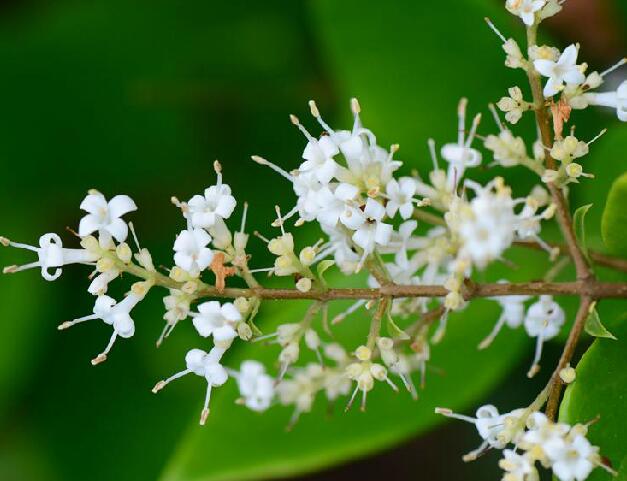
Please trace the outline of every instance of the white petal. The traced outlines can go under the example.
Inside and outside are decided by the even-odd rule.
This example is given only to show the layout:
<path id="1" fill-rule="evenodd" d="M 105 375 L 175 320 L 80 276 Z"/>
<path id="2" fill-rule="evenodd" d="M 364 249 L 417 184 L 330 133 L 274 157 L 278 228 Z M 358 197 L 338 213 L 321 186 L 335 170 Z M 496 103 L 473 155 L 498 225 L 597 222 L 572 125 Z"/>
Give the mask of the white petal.
<path id="1" fill-rule="evenodd" d="M 378 223 L 376 227 L 375 232 L 375 241 L 380 245 L 384 246 L 389 244 L 391 236 L 393 229 L 391 225 L 382 223 Z"/>
<path id="2" fill-rule="evenodd" d="M 88 194 L 80 204 L 80 209 L 92 214 L 99 214 L 103 209 L 107 209 L 108 206 L 105 198 L 102 194 L 98 193 L 99 194 Z"/>
<path id="3" fill-rule="evenodd" d="M 125 241 L 128 235 L 128 226 L 123 220 L 119 218 L 114 218 L 110 224 L 105 227 L 105 230 L 109 232 L 119 243 Z"/>
<path id="4" fill-rule="evenodd" d="M 221 312 L 224 317 L 225 318 L 230 321 L 241 321 L 241 314 L 234 305 L 233 303 L 224 303 L 221 308 Z"/>
<path id="5" fill-rule="evenodd" d="M 565 67 L 572 66 L 576 65 L 578 52 L 576 45 L 572 44 L 566 48 L 563 52 L 558 60 L 558 64 L 559 64 Z"/>
<path id="6" fill-rule="evenodd" d="M 234 197 L 230 195 L 222 195 L 215 210 L 217 214 L 224 219 L 228 219 L 233 212 L 236 206 L 236 201 Z"/>
<path id="7" fill-rule="evenodd" d="M 385 214 L 385 208 L 378 202 L 372 198 L 368 198 L 364 210 L 364 215 L 368 218 L 377 220 L 381 220 Z"/>
<path id="8" fill-rule="evenodd" d="M 553 74 L 555 66 L 555 62 L 550 60 L 544 59 L 538 59 L 533 62 L 536 70 L 542 75 L 546 77 L 551 77 Z"/>
<path id="9" fill-rule="evenodd" d="M 197 316 L 192 319 L 193 324 L 200 336 L 205 337 L 209 337 L 212 333 L 214 328 L 213 324 L 208 321 L 209 320 L 202 316 Z"/>
<path id="10" fill-rule="evenodd" d="M 79 236 L 82 237 L 86 236 L 96 231 L 100 228 L 101 224 L 100 225 L 99 217 L 93 214 L 88 214 L 80 220 L 79 227 Z"/>
<path id="11" fill-rule="evenodd" d="M 108 204 L 109 209 L 109 213 L 112 218 L 120 217 L 129 212 L 137 210 L 137 207 L 134 201 L 127 195 L 117 195 L 111 199 Z"/>

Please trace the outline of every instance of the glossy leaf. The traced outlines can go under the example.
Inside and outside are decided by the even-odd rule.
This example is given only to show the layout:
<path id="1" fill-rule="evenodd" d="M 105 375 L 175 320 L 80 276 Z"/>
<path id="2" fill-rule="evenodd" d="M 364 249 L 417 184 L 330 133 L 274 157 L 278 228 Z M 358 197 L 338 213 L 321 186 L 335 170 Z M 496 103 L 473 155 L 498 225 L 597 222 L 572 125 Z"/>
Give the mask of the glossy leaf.
<path id="1" fill-rule="evenodd" d="M 616 338 L 602 323 L 599 315 L 596 309 L 596 306 L 593 305 L 587 318 L 585 324 L 585 331 L 590 335 L 594 337 L 598 337 L 607 338 L 611 339 L 616 340 Z"/>
<path id="2" fill-rule="evenodd" d="M 627 382 L 627 324 L 623 321 L 613 329 L 619 340 L 597 339 L 583 356 L 576 368 L 576 381 L 567 388 L 560 411 L 560 420 L 570 423 L 585 423 L 599 416 L 599 421 L 590 427 L 588 437 L 591 443 L 600 447 L 601 454 L 608 459 L 619 472 L 618 480 L 627 479 L 627 435 L 627 398 L 624 393 Z M 596 469 L 586 481 L 605 481 L 611 478 L 602 469 Z"/>
<path id="3" fill-rule="evenodd" d="M 587 204 L 576 209 L 573 215 L 573 225 L 576 236 L 578 243 L 582 250 L 585 256 L 588 257 L 588 249 L 586 237 L 585 224 L 585 219 L 587 214 L 589 210 L 592 206 L 592 204 Z"/>
<path id="4" fill-rule="evenodd" d="M 604 241 L 607 247 L 613 252 L 627 257 L 627 173 L 625 173 L 617 179 L 613 183 L 607 198 L 602 219 L 601 229 Z"/>

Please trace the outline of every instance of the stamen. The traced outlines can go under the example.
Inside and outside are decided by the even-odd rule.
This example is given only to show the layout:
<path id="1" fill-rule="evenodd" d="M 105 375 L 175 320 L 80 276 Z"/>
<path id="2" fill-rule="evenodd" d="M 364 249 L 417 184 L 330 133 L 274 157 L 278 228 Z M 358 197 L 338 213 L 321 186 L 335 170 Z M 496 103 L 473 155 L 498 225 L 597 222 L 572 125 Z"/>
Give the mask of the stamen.
<path id="1" fill-rule="evenodd" d="M 601 73 L 600 74 L 601 77 L 604 77 L 627 63 L 627 57 L 624 57 L 615 64 Z"/>
<path id="2" fill-rule="evenodd" d="M 481 342 L 477 348 L 481 350 L 487 348 L 493 341 L 504 325 L 506 320 L 505 315 L 501 315 L 499 319 L 493 329 L 487 337 L 483 340 Z"/>
<path id="3" fill-rule="evenodd" d="M 434 171 L 438 171 L 439 170 L 439 166 L 436 152 L 435 147 L 435 141 L 433 138 L 429 138 L 431 139 L 428 139 L 428 146 L 433 165 Z"/>
<path id="4" fill-rule="evenodd" d="M 607 132 L 607 130 L 608 129 L 604 128 L 592 139 L 589 141 L 587 143 L 588 146 L 595 142 Z"/>
<path id="5" fill-rule="evenodd" d="M 91 361 L 92 365 L 96 365 L 106 361 L 108 355 L 116 340 L 117 336 L 117 332 L 115 331 L 114 331 L 109 341 L 109 342 L 104 351 Z"/>
<path id="6" fill-rule="evenodd" d="M 175 373 L 175 374 L 164 380 L 159 381 L 153 388 L 152 391 L 155 394 L 159 392 L 161 390 L 168 384 L 173 381 L 182 377 L 191 372 L 192 371 L 188 369 Z"/>
<path id="7" fill-rule="evenodd" d="M 341 313 L 335 316 L 331 322 L 332 325 L 336 325 L 348 316 L 354 312 L 362 306 L 367 302 L 364 298 L 352 304 L 348 309 Z"/>
<path id="8" fill-rule="evenodd" d="M 365 413 L 366 409 L 367 392 L 364 388 L 364 390 L 362 390 L 362 400 L 360 410 Z"/>
<path id="9" fill-rule="evenodd" d="M 89 315 L 78 318 L 70 321 L 66 321 L 58 325 L 57 329 L 60 330 L 64 330 L 73 326 L 79 323 L 86 322 L 84 321 L 98 319 L 98 317 L 94 314 L 90 315 Z"/>
<path id="10" fill-rule="evenodd" d="M 447 408 L 443 408 L 435 407 L 435 413 L 442 415 L 449 418 L 456 419 L 470 423 L 475 425 L 476 419 L 469 416 L 464 415 L 455 413 Z"/>
<path id="11" fill-rule="evenodd" d="M 280 207 L 277 205 L 275 205 L 275 211 L 277 215 L 277 221 L 279 222 L 279 226 L 282 234 L 284 237 L 285 233 L 281 212 Z"/>
<path id="12" fill-rule="evenodd" d="M 130 231 L 131 231 L 134 242 L 139 252 L 140 250 L 141 252 L 141 248 L 139 243 L 138 238 L 135 231 L 134 226 L 132 222 L 128 222 L 128 224 Z"/>
<path id="13" fill-rule="evenodd" d="M 541 356 L 543 344 L 543 338 L 540 334 L 537 339 L 534 359 L 533 360 L 532 365 L 527 374 L 527 377 L 530 378 L 534 377 L 540 369 L 539 363 Z"/>
<path id="14" fill-rule="evenodd" d="M 464 145 L 465 123 L 466 108 L 468 102 L 467 98 L 462 97 L 458 104 L 458 145 L 462 146 Z"/>
<path id="15" fill-rule="evenodd" d="M 491 112 L 496 123 L 499 128 L 500 132 L 506 130 L 503 125 L 501 121 L 498 113 L 493 103 L 489 103 L 488 107 Z"/>
<path id="16" fill-rule="evenodd" d="M 317 141 L 306 129 L 300 122 L 298 118 L 294 115 L 290 113 L 290 121 L 291 121 L 293 125 L 297 126 L 298 128 L 303 134 L 307 139 L 308 141 L 312 142 L 317 143 Z"/>
<path id="17" fill-rule="evenodd" d="M 248 206 L 248 202 L 244 202 L 243 212 L 242 217 L 240 228 L 240 232 L 243 233 L 244 233 L 247 217 Z"/>
<path id="18" fill-rule="evenodd" d="M 283 169 L 264 158 L 254 154 L 251 158 L 252 160 L 261 165 L 269 167 L 276 172 L 293 183 L 293 176 Z"/>
<path id="19" fill-rule="evenodd" d="M 483 18 L 492 31 L 500 38 L 503 43 L 506 43 L 507 41 L 503 34 L 501 33 L 491 20 L 487 17 Z"/>
<path id="20" fill-rule="evenodd" d="M 213 164 L 214 170 L 216 172 L 217 178 L 216 185 L 218 189 L 219 192 L 222 184 L 222 167 L 218 160 L 215 160 Z"/>
<path id="21" fill-rule="evenodd" d="M 211 393 L 212 385 L 208 383 L 205 400 L 202 412 L 201 413 L 200 421 L 200 425 L 204 426 L 206 422 L 207 418 L 209 414 L 209 405 Z"/>
<path id="22" fill-rule="evenodd" d="M 312 115 L 318 122 L 325 131 L 331 135 L 335 135 L 335 131 L 322 119 L 316 104 L 314 100 L 310 100 L 309 105 Z"/>
<path id="23" fill-rule="evenodd" d="M 254 235 L 266 243 L 269 243 L 270 241 L 260 233 L 258 231 L 254 231 L 253 234 Z"/>
<path id="24" fill-rule="evenodd" d="M 476 134 L 477 128 L 481 121 L 482 115 L 483 114 L 479 113 L 474 117 L 468 137 L 464 146 L 465 148 L 469 148 Z"/>
<path id="25" fill-rule="evenodd" d="M 359 390 L 359 386 L 357 385 L 350 398 L 345 409 L 345 412 L 349 411 Z"/>

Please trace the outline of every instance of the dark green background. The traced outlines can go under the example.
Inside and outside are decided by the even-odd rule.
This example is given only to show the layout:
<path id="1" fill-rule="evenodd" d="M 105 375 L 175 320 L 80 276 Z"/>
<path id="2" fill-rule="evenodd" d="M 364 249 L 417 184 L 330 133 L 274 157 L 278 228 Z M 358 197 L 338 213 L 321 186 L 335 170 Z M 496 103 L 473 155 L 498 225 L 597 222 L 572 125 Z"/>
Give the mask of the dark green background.
<path id="1" fill-rule="evenodd" d="M 96 187 L 108 195 L 128 192 L 141 208 L 132 216 L 142 244 L 150 248 L 157 264 L 171 264 L 171 243 L 184 222 L 169 201 L 171 195 L 187 198 L 213 182 L 211 163 L 216 157 L 223 163 L 225 177 L 240 201 L 250 201 L 249 227 L 265 231 L 275 203 L 290 207 L 294 199 L 286 182 L 248 160 L 251 154 L 260 154 L 290 168 L 297 166 L 304 140 L 288 121 L 287 113 L 295 113 L 313 127 L 306 101 L 314 97 L 328 121 L 349 123 L 348 98 L 360 97 L 364 119 L 385 146 L 398 141 L 406 168 L 429 166 L 425 140 L 432 136 L 441 143 L 455 138 L 455 108 L 459 96 L 468 95 L 472 112 L 501 97 L 511 84 L 525 85 L 521 75 L 505 69 L 499 43 L 481 19 L 491 14 L 507 34 L 522 38 L 519 23 L 502 12 L 501 3 L 488 0 L 450 0 L 434 2 L 280 1 L 250 2 L 184 1 L 4 1 L 0 9 L 0 230 L 3 235 L 33 244 L 43 232 L 56 231 L 72 242 L 64 226 L 76 227 L 80 216 L 78 206 L 88 188 Z M 158 479 L 198 411 L 199 380 L 182 382 L 158 398 L 149 393 L 154 380 L 179 368 L 183 353 L 198 339 L 187 324 L 156 352 L 154 342 L 162 328 L 160 296 L 153 296 L 136 310 L 137 336 L 119 343 L 105 365 L 93 368 L 88 361 L 102 349 L 110 333 L 101 323 L 57 333 L 58 322 L 89 313 L 93 299 L 86 292 L 88 270 L 70 267 L 54 285 L 44 282 L 35 271 L 0 279 L 0 478 L 4 481 L 138 481 Z M 497 479 L 494 456 L 467 467 L 458 458 L 478 441 L 471 428 L 448 426 L 392 453 L 323 474 L 325 480 L 391 474 L 398 479 L 412 479 L 424 471 L 430 480 L 456 477 Z M 595 202 L 590 233 L 595 244 L 603 199 L 611 180 L 626 167 L 621 161 L 627 142 L 610 114 L 575 115 L 582 138 L 590 138 L 606 124 L 611 129 L 585 167 L 598 176 L 594 186 L 574 190 L 574 203 Z M 581 29 L 602 42 L 581 49 L 591 66 L 601 69 L 624 53 L 625 33 L 616 1 L 597 2 L 611 13 L 595 23 L 554 23 L 549 32 L 560 46 L 576 40 Z M 531 398 L 542 381 L 527 382 L 523 377 L 531 346 L 505 381 L 481 397 L 513 408 Z M 1 250 L 0 265 L 28 260 L 23 252 Z M 517 170 L 514 189 L 523 194 L 532 181 Z M 255 265 L 266 265 L 270 258 L 257 246 Z M 547 348 L 547 363 L 558 354 L 556 348 Z M 494 131 L 487 116 L 481 133 Z M 523 122 L 519 131 L 532 132 L 532 124 Z M 609 307 L 609 317 L 619 310 Z"/>

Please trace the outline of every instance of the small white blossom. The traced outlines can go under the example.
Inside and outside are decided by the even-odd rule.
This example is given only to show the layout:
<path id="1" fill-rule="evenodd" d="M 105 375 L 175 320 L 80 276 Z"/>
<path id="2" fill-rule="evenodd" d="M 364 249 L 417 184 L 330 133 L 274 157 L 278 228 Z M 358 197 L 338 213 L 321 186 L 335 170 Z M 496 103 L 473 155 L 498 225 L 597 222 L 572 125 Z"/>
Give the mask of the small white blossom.
<path id="1" fill-rule="evenodd" d="M 357 210 L 357 205 L 350 202 L 355 199 L 359 192 L 356 186 L 345 183 L 340 183 L 332 190 L 328 187 L 324 187 L 317 192 L 317 203 L 319 207 L 317 218 L 320 223 L 330 227 L 335 227 L 339 221 L 344 225 L 350 228 L 355 225 L 355 218 L 358 223 L 361 219 Z"/>
<path id="2" fill-rule="evenodd" d="M 177 373 L 166 379 L 158 382 L 153 389 L 153 393 L 157 393 L 169 383 L 190 373 L 192 373 L 205 378 L 208 384 L 203 408 L 200 419 L 200 424 L 204 425 L 209 414 L 209 405 L 212 388 L 223 385 L 228 379 L 228 374 L 226 370 L 220 363 L 225 350 L 218 347 L 215 347 L 208 353 L 200 349 L 192 349 L 185 355 L 186 369 Z"/>
<path id="3" fill-rule="evenodd" d="M 565 49 L 557 61 L 545 59 L 538 59 L 534 61 L 534 65 L 537 71 L 548 79 L 543 92 L 545 97 L 550 97 L 556 94 L 562 90 L 565 82 L 571 85 L 581 85 L 585 80 L 585 76 L 582 71 L 582 67 L 575 62 L 577 62 L 578 48 L 573 44 Z"/>
<path id="4" fill-rule="evenodd" d="M 524 322 L 525 330 L 530 337 L 537 337 L 535 357 L 532 366 L 528 375 L 531 377 L 537 370 L 541 355 L 543 343 L 547 340 L 551 339 L 557 335 L 561 327 L 565 321 L 565 315 L 563 309 L 553 300 L 552 296 L 546 295 L 542 295 L 538 301 L 530 306 L 525 317 Z"/>
<path id="5" fill-rule="evenodd" d="M 65 265 L 77 263 L 90 264 L 98 260 L 100 256 L 96 253 L 86 249 L 79 249 L 63 248 L 62 240 L 56 233 L 48 233 L 41 236 L 39 240 L 39 247 L 36 247 L 21 243 L 12 242 L 4 238 L 0 238 L 0 242 L 4 245 L 32 251 L 38 255 L 38 261 L 19 266 L 8 266 L 3 269 L 3 273 L 12 273 L 34 268 L 40 268 L 42 276 L 46 281 L 53 281 L 60 277 L 62 273 L 61 267 Z M 54 273 L 50 273 L 51 268 L 55 268 Z"/>
<path id="6" fill-rule="evenodd" d="M 397 181 L 393 179 L 387 184 L 386 191 L 388 197 L 388 201 L 386 205 L 386 210 L 389 217 L 395 217 L 397 210 L 403 219 L 409 219 L 412 215 L 414 207 L 413 204 L 413 196 L 415 195 L 417 186 L 413 178 L 405 177 Z"/>
<path id="7" fill-rule="evenodd" d="M 80 209 L 89 213 L 81 219 L 79 226 L 79 236 L 84 237 L 95 232 L 98 233 L 100 243 L 103 248 L 110 248 L 112 245 L 112 238 L 119 242 L 124 242 L 128 235 L 128 225 L 120 218 L 127 213 L 137 210 L 137 207 L 133 200 L 127 195 L 117 195 L 107 202 L 106 198 L 100 192 L 94 191 L 90 191 L 80 205 Z"/>
<path id="8" fill-rule="evenodd" d="M 212 240 L 211 236 L 203 229 L 196 228 L 192 230 L 183 230 L 178 234 L 173 247 L 175 252 L 174 257 L 175 264 L 186 271 L 193 276 L 197 276 L 210 265 L 214 255 L 211 249 L 206 247 Z"/>
<path id="9" fill-rule="evenodd" d="M 393 229 L 392 225 L 381 222 L 385 215 L 385 208 L 378 202 L 373 199 L 369 198 L 365 205 L 363 213 L 363 222 L 353 235 L 352 238 L 356 245 L 363 249 L 362 261 L 374 251 L 376 245 L 384 246 L 389 243 Z"/>
<path id="10" fill-rule="evenodd" d="M 507 0 L 505 5 L 508 11 L 513 14 L 520 17 L 526 26 L 532 26 L 535 22 L 536 13 L 545 6 L 547 0 Z"/>
<path id="11" fill-rule="evenodd" d="M 499 462 L 499 466 L 507 473 L 502 477 L 503 481 L 535 481 L 539 479 L 534 465 L 527 456 L 521 455 L 510 449 L 505 449 L 503 452 L 503 457 Z"/>
<path id="12" fill-rule="evenodd" d="M 202 337 L 206 337 L 213 336 L 216 346 L 226 349 L 230 346 L 233 340 L 237 335 L 237 326 L 242 320 L 241 314 L 233 304 L 229 302 L 220 305 L 219 301 L 208 301 L 198 305 L 198 313 L 191 313 L 193 320 L 193 325 Z"/>
<path id="13" fill-rule="evenodd" d="M 204 191 L 204 195 L 195 195 L 187 202 L 188 210 L 187 216 L 190 221 L 193 228 L 207 228 L 211 227 L 216 223 L 218 219 L 228 219 L 233 212 L 236 206 L 236 200 L 231 194 L 231 189 L 229 185 L 222 183 L 221 173 L 218 171 L 218 181 L 216 185 L 212 185 Z"/>
<path id="14" fill-rule="evenodd" d="M 249 360 L 242 362 L 240 367 L 240 371 L 236 376 L 239 389 L 244 403 L 249 409 L 260 412 L 266 410 L 270 405 L 275 393 L 274 384 L 274 379 L 267 374 L 263 365 L 256 361 Z"/>
<path id="15" fill-rule="evenodd" d="M 104 295 L 99 296 L 96 300 L 93 309 L 93 314 L 62 323 L 58 328 L 61 330 L 66 329 L 76 324 L 91 320 L 99 319 L 113 327 L 113 333 L 104 351 L 91 361 L 95 365 L 105 361 L 118 336 L 124 338 L 129 338 L 133 336 L 135 331 L 135 325 L 133 320 L 130 315 L 130 311 L 144 298 L 149 286 L 144 283 L 136 283 L 131 291 L 122 301 L 118 303 L 111 297 Z"/>
<path id="16" fill-rule="evenodd" d="M 563 439 L 555 440 L 551 443 L 547 443 L 545 447 L 548 456 L 552 463 L 553 472 L 560 481 L 584 481 L 595 466 L 593 460 L 597 455 L 597 448 L 593 447 L 587 439 L 581 435 L 577 435 L 570 439 L 567 437 Z"/>

